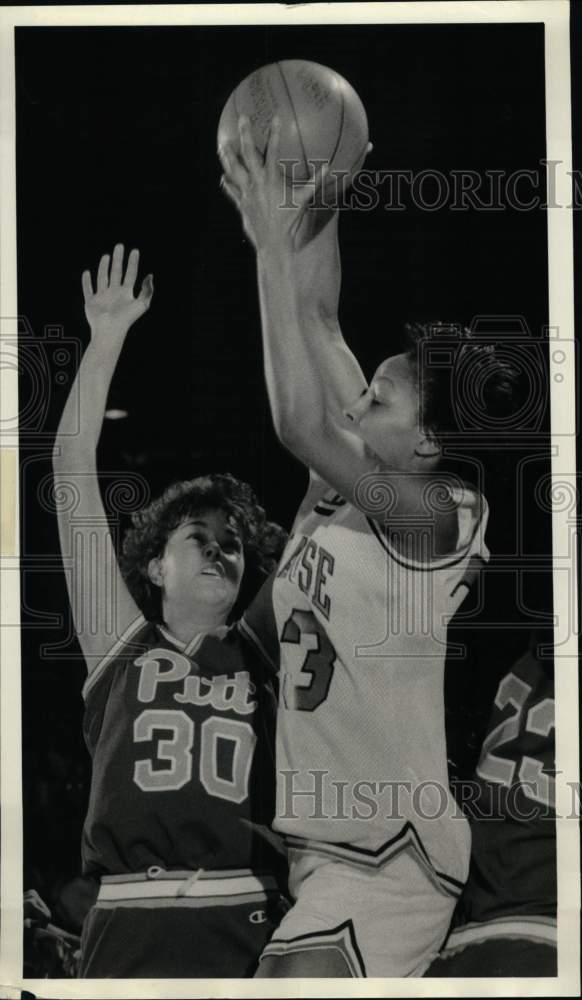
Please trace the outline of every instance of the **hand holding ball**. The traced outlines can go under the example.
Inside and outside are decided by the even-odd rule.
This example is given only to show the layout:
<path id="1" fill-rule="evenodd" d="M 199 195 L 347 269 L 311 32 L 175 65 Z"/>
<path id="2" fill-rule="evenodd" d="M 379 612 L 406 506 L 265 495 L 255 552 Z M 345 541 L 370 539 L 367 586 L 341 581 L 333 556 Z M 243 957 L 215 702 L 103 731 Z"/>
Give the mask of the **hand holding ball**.
<path id="1" fill-rule="evenodd" d="M 356 92 L 346 80 L 333 70 L 315 63 L 299 60 L 288 60 L 267 65 L 253 72 L 236 87 L 225 105 L 218 126 L 218 147 L 228 141 L 237 153 L 240 149 L 238 121 L 241 114 L 248 117 L 257 151 L 264 156 L 273 118 L 276 114 L 280 123 L 279 160 L 283 162 L 288 184 L 308 181 L 313 175 L 314 161 L 327 163 L 328 173 L 325 190 L 331 194 L 347 188 L 364 162 L 368 146 L 368 125 L 364 107 Z"/>

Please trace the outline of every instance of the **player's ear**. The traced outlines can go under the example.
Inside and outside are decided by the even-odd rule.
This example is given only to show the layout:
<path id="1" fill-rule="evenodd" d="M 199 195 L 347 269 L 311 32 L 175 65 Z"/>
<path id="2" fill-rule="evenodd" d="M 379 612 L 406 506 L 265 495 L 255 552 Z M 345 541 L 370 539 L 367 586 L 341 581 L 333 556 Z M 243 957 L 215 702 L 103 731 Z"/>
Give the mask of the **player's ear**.
<path id="1" fill-rule="evenodd" d="M 148 562 L 147 573 L 150 580 L 155 586 L 161 587 L 163 583 L 163 575 L 161 563 L 161 559 L 158 557 L 154 557 Z"/>
<path id="2" fill-rule="evenodd" d="M 439 442 L 435 435 L 430 431 L 422 430 L 415 447 L 415 455 L 421 459 L 428 459 L 435 460 L 440 458 L 441 454 L 441 447 Z"/>

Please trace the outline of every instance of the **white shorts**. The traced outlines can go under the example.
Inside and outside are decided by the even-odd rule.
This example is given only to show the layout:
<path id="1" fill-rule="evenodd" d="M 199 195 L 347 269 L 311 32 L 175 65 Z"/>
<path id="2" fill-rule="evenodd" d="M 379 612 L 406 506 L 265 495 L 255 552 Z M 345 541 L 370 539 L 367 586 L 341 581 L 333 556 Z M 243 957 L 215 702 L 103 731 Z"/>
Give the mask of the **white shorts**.
<path id="1" fill-rule="evenodd" d="M 371 873 L 342 862 L 328 861 L 308 852 L 291 852 L 289 885 L 296 901 L 283 919 L 271 940 L 262 953 L 261 958 L 320 949 L 333 949 L 341 952 L 353 977 L 397 977 L 422 976 L 441 948 L 446 937 L 457 900 L 433 882 L 412 854 L 404 852 L 395 857 L 382 870 Z"/>

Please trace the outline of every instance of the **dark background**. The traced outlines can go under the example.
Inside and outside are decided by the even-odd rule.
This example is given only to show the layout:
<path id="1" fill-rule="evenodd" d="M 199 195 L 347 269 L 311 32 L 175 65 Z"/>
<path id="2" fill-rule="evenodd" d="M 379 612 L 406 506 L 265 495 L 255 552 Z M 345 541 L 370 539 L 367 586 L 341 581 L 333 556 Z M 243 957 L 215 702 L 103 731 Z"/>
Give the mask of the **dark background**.
<path id="1" fill-rule="evenodd" d="M 83 664 L 73 638 L 53 512 L 45 499 L 52 440 L 74 370 L 43 331 L 49 325 L 61 327 L 70 357 L 88 341 L 79 277 L 118 241 L 141 248 L 143 273 L 155 273 L 153 307 L 130 334 L 112 388 L 110 404 L 128 410 L 128 419 L 105 422 L 99 457 L 105 480 L 139 474 L 154 495 L 172 480 L 226 469 L 252 483 L 272 518 L 289 527 L 305 486 L 304 470 L 275 442 L 263 385 L 254 261 L 233 209 L 220 192 L 215 137 L 220 112 L 233 87 L 256 67 L 279 59 L 304 58 L 332 66 L 354 85 L 367 110 L 374 149 L 369 169 L 540 170 L 539 196 L 544 197 L 545 120 L 543 25 L 373 26 L 301 27 L 16 29 L 19 314 L 29 323 L 22 342 L 45 357 L 38 419 L 21 420 L 25 882 L 55 903 L 63 884 L 78 872 L 80 832 L 86 801 L 89 762 L 81 739 Z M 420 211 L 407 198 L 405 211 L 343 212 L 341 223 L 343 278 L 341 317 L 344 333 L 369 376 L 381 359 L 399 349 L 405 320 L 428 319 L 468 323 L 475 314 L 523 315 L 535 337 L 548 322 L 546 220 L 544 210 L 488 212 Z M 450 638 L 467 644 L 465 657 L 451 658 L 446 671 L 449 750 L 455 773 L 467 774 L 474 765 L 496 681 L 527 643 L 526 628 L 551 610 L 549 515 L 532 501 L 535 484 L 547 471 L 547 442 L 541 429 L 525 479 L 525 501 L 518 497 L 513 479 L 492 478 L 486 487 L 492 515 L 488 535 L 494 569 L 486 578 L 483 608 L 472 622 L 458 622 Z M 21 401 L 37 391 L 30 364 L 21 365 Z M 508 452 L 512 469 L 529 451 L 531 439 Z M 522 595 L 518 600 L 515 565 L 521 567 Z M 522 554 L 538 557 L 527 570 Z"/>

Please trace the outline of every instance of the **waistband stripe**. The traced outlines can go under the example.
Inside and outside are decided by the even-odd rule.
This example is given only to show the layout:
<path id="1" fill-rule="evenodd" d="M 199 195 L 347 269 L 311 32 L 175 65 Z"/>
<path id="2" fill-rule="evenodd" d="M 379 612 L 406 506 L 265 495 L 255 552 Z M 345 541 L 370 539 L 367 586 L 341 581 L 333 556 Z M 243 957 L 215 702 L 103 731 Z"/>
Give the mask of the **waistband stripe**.
<path id="1" fill-rule="evenodd" d="M 258 876 L 252 875 L 227 878 L 199 878 L 193 884 L 189 884 L 189 879 L 170 877 L 166 874 L 163 878 L 143 878 L 138 881 L 134 879 L 111 882 L 102 880 L 98 896 L 98 903 L 110 901 L 171 898 L 197 898 L 246 895 L 278 890 L 277 880 L 271 876 Z"/>
<path id="2" fill-rule="evenodd" d="M 167 870 L 157 866 L 153 866 L 146 871 L 113 875 L 106 875 L 101 877 L 101 884 L 125 883 L 149 881 L 154 879 L 158 881 L 170 879 L 184 881 L 189 880 L 195 875 L 197 879 L 204 880 L 213 879 L 213 880 L 238 878 L 244 876 L 253 876 L 261 878 L 271 878 L 271 873 L 254 870 L 249 868 L 236 868 L 219 870 L 213 869 L 185 870 Z"/>
<path id="3" fill-rule="evenodd" d="M 435 868 L 420 836 L 413 825 L 408 820 L 396 835 L 376 849 L 366 848 L 356 845 L 316 841 L 292 835 L 285 835 L 285 842 L 289 853 L 304 851 L 346 862 L 367 870 L 380 871 L 394 858 L 405 851 L 413 855 L 437 887 L 445 894 L 457 898 L 461 893 L 464 884 L 457 879 Z"/>
<path id="4" fill-rule="evenodd" d="M 557 922 L 551 918 L 540 918 L 527 916 L 508 918 L 499 918 L 481 923 L 472 923 L 456 929 L 451 933 L 441 954 L 445 957 L 459 949 L 471 944 L 478 944 L 494 938 L 522 938 L 557 945 Z"/>
<path id="5" fill-rule="evenodd" d="M 125 908 L 132 909 L 170 909 L 174 910 L 180 908 L 195 909 L 239 907 L 248 904 L 253 904 L 258 907 L 265 907 L 268 898 L 274 894 L 266 891 L 255 893 L 243 894 L 232 896 L 208 896 L 199 898 L 177 897 L 146 898 L 111 900 L 105 901 L 97 900 L 96 909 L 101 910 Z"/>

